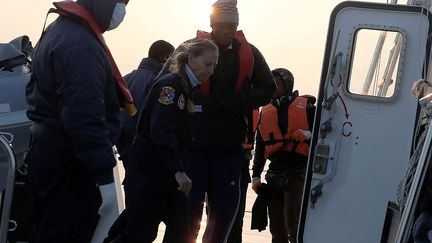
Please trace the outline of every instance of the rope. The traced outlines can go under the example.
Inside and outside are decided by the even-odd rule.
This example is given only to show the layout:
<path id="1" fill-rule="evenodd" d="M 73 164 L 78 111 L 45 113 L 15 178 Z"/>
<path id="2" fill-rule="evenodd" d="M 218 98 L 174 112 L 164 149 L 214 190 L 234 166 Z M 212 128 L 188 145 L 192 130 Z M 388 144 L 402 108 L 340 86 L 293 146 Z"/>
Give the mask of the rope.
<path id="1" fill-rule="evenodd" d="M 419 139 L 419 141 L 417 145 L 413 154 L 410 159 L 410 163 L 408 168 L 404 177 L 400 183 L 397 190 L 397 203 L 399 207 L 400 211 L 401 209 L 402 211 L 405 206 L 406 202 L 411 186 L 414 174 L 415 174 L 419 160 L 425 141 L 429 124 L 428 124 L 425 129 L 422 133 Z"/>
<path id="2" fill-rule="evenodd" d="M 425 129 L 420 136 L 419 140 L 416 146 L 413 154 L 410 159 L 410 164 L 406 173 L 403 179 L 398 187 L 397 194 L 397 202 L 400 210 L 403 210 L 406 204 L 406 202 L 412 183 L 413 177 L 416 171 L 420 156 L 423 149 L 428 128 L 429 128 L 431 119 L 430 114 L 430 109 L 427 105 L 427 107 L 421 111 L 425 116 L 418 122 L 415 135 L 417 134 L 423 120 L 426 119 L 425 124 Z M 422 83 L 420 84 L 418 80 L 417 83 L 414 83 L 413 90 L 418 88 L 417 93 L 417 97 L 419 100 L 420 96 L 425 96 L 424 92 L 427 90 L 426 83 Z M 422 76 L 426 76 L 427 65 L 426 61 L 427 57 L 425 54 L 423 61 L 423 69 Z M 418 35 L 419 37 L 421 32 L 423 24 L 420 19 L 420 26 Z M 408 0 L 407 5 L 413 5 L 413 1 Z M 429 15 L 429 11 L 427 11 L 427 18 Z M 416 87 L 421 85 L 421 84 L 425 87 Z"/>

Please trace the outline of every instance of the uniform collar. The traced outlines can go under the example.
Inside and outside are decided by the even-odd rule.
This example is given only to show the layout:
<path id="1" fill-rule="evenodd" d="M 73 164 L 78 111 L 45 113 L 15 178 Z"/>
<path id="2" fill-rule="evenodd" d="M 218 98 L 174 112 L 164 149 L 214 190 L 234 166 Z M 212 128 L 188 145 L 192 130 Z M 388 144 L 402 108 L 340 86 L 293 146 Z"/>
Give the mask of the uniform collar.
<path id="1" fill-rule="evenodd" d="M 200 82 L 194 74 L 190 68 L 186 63 L 185 65 L 185 70 L 186 74 L 188 77 L 190 81 L 190 83 L 192 87 L 193 88 L 194 88 L 200 84 Z"/>
<path id="2" fill-rule="evenodd" d="M 138 68 L 141 68 L 155 70 L 157 72 L 158 72 L 162 69 L 163 65 L 161 63 L 154 59 L 150 58 L 143 58 L 141 62 L 140 63 Z"/>

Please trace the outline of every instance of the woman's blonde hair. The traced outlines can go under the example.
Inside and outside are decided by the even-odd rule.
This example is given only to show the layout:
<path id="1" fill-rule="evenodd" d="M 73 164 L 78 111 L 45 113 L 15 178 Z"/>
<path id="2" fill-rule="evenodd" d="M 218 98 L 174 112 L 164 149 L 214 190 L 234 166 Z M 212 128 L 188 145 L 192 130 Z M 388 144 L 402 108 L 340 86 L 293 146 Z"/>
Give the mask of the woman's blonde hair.
<path id="1" fill-rule="evenodd" d="M 170 71 L 176 73 L 181 73 L 181 71 L 187 63 L 189 55 L 196 56 L 194 57 L 203 55 L 206 51 L 213 51 L 218 53 L 218 48 L 214 42 L 208 39 L 193 39 L 193 40 L 183 43 L 178 49 L 174 55 L 173 62 L 170 67 Z"/>
<path id="2" fill-rule="evenodd" d="M 212 51 L 218 54 L 218 48 L 214 42 L 208 39 L 194 39 L 184 43 L 175 51 L 174 55 L 173 62 L 170 67 L 170 71 L 179 75 L 181 78 L 183 88 L 187 91 L 187 79 L 185 78 L 184 71 L 185 65 L 187 64 L 189 55 L 195 56 L 195 57 L 203 55 L 205 52 Z M 194 106 L 193 102 L 188 98 L 186 102 L 187 104 L 187 109 L 190 113 L 194 111 Z"/>

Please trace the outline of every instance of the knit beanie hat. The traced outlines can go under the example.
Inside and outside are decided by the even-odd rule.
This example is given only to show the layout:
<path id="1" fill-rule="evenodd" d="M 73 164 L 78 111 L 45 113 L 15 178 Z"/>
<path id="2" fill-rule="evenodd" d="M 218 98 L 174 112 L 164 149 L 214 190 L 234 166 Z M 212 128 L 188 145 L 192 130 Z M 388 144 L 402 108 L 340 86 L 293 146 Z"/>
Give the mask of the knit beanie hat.
<path id="1" fill-rule="evenodd" d="M 217 0 L 212 6 L 212 12 L 210 16 L 210 25 L 212 26 L 213 24 L 220 23 L 233 23 L 237 25 L 238 25 L 239 21 L 239 15 L 236 5 L 237 7 L 237 0 Z"/>

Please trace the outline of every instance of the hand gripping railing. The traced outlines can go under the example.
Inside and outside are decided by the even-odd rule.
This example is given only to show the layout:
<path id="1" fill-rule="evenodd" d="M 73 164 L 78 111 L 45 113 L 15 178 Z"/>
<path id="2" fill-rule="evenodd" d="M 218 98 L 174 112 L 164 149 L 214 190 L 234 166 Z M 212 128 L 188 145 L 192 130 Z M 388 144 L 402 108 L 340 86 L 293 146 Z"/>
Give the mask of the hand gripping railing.
<path id="1" fill-rule="evenodd" d="M 12 134 L 0 132 L 0 151 L 2 150 L 6 152 L 6 157 L 0 158 L 0 170 L 6 170 L 6 178 L 0 176 L 0 186 L 3 188 L 0 188 L 0 211 L 1 215 L 0 226 L 0 243 L 6 243 L 7 239 L 7 233 L 9 229 L 9 219 L 13 193 L 15 174 L 15 170 L 16 162 L 14 153 L 10 144 L 14 138 Z M 1 185 L 6 185 L 2 187 Z"/>

